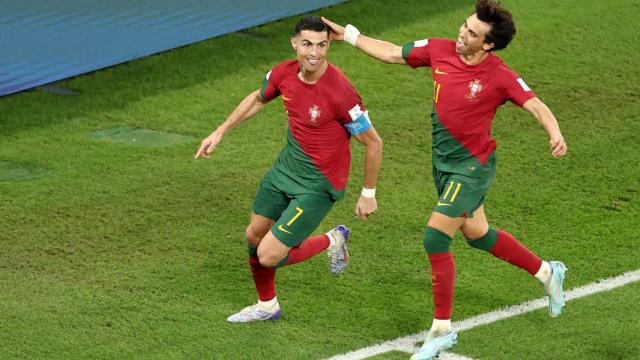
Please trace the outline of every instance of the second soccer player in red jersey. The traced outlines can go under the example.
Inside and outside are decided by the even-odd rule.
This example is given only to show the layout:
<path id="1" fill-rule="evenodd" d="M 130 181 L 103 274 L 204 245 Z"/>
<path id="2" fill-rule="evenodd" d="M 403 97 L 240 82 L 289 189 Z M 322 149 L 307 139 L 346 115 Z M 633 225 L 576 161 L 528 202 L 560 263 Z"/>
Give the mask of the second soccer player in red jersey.
<path id="1" fill-rule="evenodd" d="M 455 275 L 455 266 L 450 249 L 451 238 L 460 229 L 471 246 L 489 252 L 495 256 L 527 271 L 541 282 L 549 298 L 549 312 L 552 317 L 559 316 L 564 305 L 563 283 L 566 269 L 563 263 L 556 261 L 544 262 L 507 232 L 489 226 L 483 206 L 484 198 L 496 175 L 495 141 L 491 138 L 491 123 L 499 106 L 510 101 L 530 112 L 542 125 L 550 137 L 551 154 L 555 157 L 563 156 L 568 149 L 554 116 L 545 104 L 541 102 L 521 77 L 509 68 L 492 52 L 505 48 L 515 35 L 515 26 L 510 12 L 493 0 L 478 0 L 474 13 L 465 20 L 459 29 L 457 41 L 430 38 L 412 42 L 402 46 L 364 36 L 351 24 L 345 28 L 323 18 L 332 29 L 334 39 L 347 41 L 371 56 L 387 63 L 406 64 L 413 68 L 430 66 L 433 80 L 432 148 L 433 176 L 439 198 L 428 220 L 423 242 L 431 264 L 433 294 L 435 310 L 432 326 L 422 347 L 412 358 L 416 360 L 433 359 L 441 351 L 451 348 L 457 341 L 457 333 L 451 329 L 451 320 Z"/>

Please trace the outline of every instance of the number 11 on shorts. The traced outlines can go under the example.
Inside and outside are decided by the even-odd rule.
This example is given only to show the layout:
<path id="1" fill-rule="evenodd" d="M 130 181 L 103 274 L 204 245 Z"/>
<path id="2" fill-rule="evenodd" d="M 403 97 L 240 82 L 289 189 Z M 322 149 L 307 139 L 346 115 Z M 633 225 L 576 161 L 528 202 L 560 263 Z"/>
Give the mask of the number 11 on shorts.
<path id="1" fill-rule="evenodd" d="M 444 203 L 440 201 L 439 200 L 438 205 L 448 205 L 452 204 L 455 200 L 459 192 L 462 185 L 460 182 L 456 183 L 456 182 L 452 180 L 447 188 L 446 192 L 445 193 L 442 198 L 443 201 L 448 201 L 448 203 Z M 455 185 L 455 189 L 452 194 L 449 200 L 447 198 L 451 192 L 454 187 Z"/>

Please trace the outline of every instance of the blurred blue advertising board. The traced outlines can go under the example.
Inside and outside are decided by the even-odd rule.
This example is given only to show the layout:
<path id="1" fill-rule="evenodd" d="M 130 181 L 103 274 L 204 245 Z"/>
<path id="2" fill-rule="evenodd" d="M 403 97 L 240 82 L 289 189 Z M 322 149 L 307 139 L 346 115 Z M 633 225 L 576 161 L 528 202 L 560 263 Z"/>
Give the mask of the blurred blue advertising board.
<path id="1" fill-rule="evenodd" d="M 33 0 L 0 0 L 0 96 L 8 94 L 181 46 L 342 2 L 345 0 L 276 0 L 268 1 L 246 0 L 229 1 L 213 0 L 113 0 L 109 1 L 87 0 L 55 0 L 51 1 Z"/>

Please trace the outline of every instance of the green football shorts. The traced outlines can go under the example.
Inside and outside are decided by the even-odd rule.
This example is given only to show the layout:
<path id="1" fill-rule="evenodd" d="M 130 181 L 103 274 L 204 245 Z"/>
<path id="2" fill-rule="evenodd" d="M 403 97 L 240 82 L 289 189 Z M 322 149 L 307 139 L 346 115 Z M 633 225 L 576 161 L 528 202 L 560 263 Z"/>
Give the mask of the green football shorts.
<path id="1" fill-rule="evenodd" d="M 495 177 L 496 171 L 495 163 L 493 163 L 477 177 L 472 177 L 460 174 L 448 172 L 443 172 L 433 167 L 433 177 L 439 197 L 438 201 L 433 210 L 437 212 L 453 218 L 463 216 L 472 219 L 474 211 L 478 209 L 483 203 L 485 196 Z"/>
<path id="2" fill-rule="evenodd" d="M 329 193 L 318 191 L 311 191 L 295 194 L 291 194 L 276 187 L 267 175 L 263 180 L 257 192 L 253 207 L 253 212 L 276 221 L 271 229 L 276 238 L 289 247 L 298 246 L 313 233 L 328 213 L 335 202 Z"/>

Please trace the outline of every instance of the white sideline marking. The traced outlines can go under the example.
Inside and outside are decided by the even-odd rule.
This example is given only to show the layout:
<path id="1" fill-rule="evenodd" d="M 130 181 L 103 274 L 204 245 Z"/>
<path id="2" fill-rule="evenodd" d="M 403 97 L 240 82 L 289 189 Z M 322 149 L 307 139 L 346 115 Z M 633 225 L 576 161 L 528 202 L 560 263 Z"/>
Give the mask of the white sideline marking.
<path id="1" fill-rule="evenodd" d="M 548 301 L 546 297 L 545 297 L 493 311 L 467 319 L 455 322 L 452 325 L 456 331 L 460 332 L 515 316 L 527 313 L 542 308 L 547 307 Z M 397 351 L 411 353 L 416 350 L 416 343 L 423 340 L 428 330 L 389 341 L 332 357 L 326 360 L 357 360 L 364 359 L 388 352 Z M 573 300 L 597 293 L 603 292 L 635 282 L 640 281 L 640 268 L 638 270 L 627 272 L 615 277 L 601 280 L 565 292 L 565 301 Z M 442 353 L 439 359 L 446 360 L 472 360 L 460 355 L 449 353 Z"/>
<path id="2" fill-rule="evenodd" d="M 462 356 L 463 355 L 460 355 L 452 353 L 446 353 L 444 352 L 439 355 L 438 359 L 443 360 L 474 360 L 474 359 Z"/>

